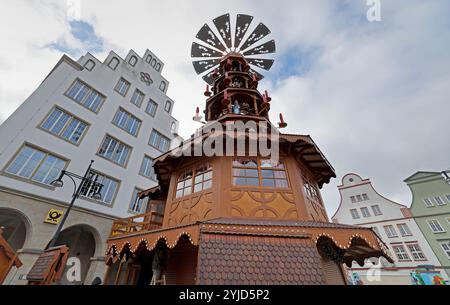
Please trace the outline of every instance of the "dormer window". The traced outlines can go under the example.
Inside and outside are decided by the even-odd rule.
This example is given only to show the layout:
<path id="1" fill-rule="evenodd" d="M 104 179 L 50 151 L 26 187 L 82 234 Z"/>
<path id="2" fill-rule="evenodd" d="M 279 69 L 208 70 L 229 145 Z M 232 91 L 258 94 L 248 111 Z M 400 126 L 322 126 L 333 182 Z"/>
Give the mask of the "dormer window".
<path id="1" fill-rule="evenodd" d="M 160 84 L 159 89 L 163 92 L 165 92 L 166 88 L 166 84 L 163 80 Z"/>
<path id="2" fill-rule="evenodd" d="M 137 61 L 137 57 L 133 55 L 134 56 L 131 56 L 128 62 L 130 65 L 134 67 L 136 65 Z"/>
<path id="3" fill-rule="evenodd" d="M 115 57 L 113 57 L 108 64 L 109 65 L 107 66 L 113 70 L 115 70 L 119 64 L 119 60 Z"/>
<path id="4" fill-rule="evenodd" d="M 166 101 L 165 106 L 165 111 L 169 113 L 171 112 L 172 104 L 170 101 Z"/>

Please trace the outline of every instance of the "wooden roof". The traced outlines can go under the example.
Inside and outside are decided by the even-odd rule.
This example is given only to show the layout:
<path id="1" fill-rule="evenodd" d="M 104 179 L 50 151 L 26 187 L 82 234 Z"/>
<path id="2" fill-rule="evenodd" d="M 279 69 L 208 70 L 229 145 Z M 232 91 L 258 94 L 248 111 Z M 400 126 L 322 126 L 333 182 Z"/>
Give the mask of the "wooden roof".
<path id="1" fill-rule="evenodd" d="M 316 243 L 325 238 L 330 240 L 334 245 L 345 253 L 345 263 L 350 266 L 353 261 L 357 261 L 360 265 L 364 265 L 364 260 L 368 258 L 384 256 L 388 261 L 393 262 L 384 244 L 370 228 L 332 223 L 312 221 L 281 221 L 229 218 L 220 218 L 197 222 L 184 225 L 155 230 L 141 231 L 136 233 L 111 237 L 108 241 L 107 254 L 109 262 L 119 259 L 127 252 L 135 252 L 141 249 L 152 251 L 159 242 L 164 242 L 170 250 L 174 248 L 182 236 L 187 237 L 193 245 L 197 246 L 201 244 L 203 239 L 199 237 L 208 234 L 217 234 L 239 236 L 255 236 L 281 238 L 293 238 L 300 239 L 307 238 Z M 244 237 L 243 242 L 247 241 Z"/>
<path id="2" fill-rule="evenodd" d="M 309 135 L 279 134 L 279 141 L 280 149 L 284 148 L 290 152 L 288 153 L 294 153 L 297 160 L 309 167 L 316 178 L 320 189 L 325 183 L 329 183 L 330 179 L 336 177 L 335 170 Z M 181 146 L 167 152 L 154 160 L 154 168 L 159 182 L 162 189 L 164 189 L 168 186 L 172 172 L 177 166 L 178 162 L 184 158 L 202 158 L 193 156 L 192 150 L 193 150 L 192 146 L 195 141 L 204 141 L 208 134 L 204 134 L 195 138 L 193 136 Z M 185 156 L 188 151 L 191 156 Z M 289 145 L 291 149 L 284 146 Z"/>

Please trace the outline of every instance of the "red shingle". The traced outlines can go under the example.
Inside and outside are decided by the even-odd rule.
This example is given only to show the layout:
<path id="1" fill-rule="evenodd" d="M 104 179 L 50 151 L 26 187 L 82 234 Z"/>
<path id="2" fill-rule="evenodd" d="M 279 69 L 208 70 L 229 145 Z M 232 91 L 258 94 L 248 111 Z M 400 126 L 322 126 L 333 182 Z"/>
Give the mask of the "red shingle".
<path id="1" fill-rule="evenodd" d="M 319 253 L 310 239 L 300 238 L 267 237 L 255 236 L 234 236 L 230 238 L 224 234 L 207 234 L 203 233 L 199 253 L 199 284 L 238 284 L 247 285 L 252 283 L 257 285 L 278 284 L 325 284 Z"/>

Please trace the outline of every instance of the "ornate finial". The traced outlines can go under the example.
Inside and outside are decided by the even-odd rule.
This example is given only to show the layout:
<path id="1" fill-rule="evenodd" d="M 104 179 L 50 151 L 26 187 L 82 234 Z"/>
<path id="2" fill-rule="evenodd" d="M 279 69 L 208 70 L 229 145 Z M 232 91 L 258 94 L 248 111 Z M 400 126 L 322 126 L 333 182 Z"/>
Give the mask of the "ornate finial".
<path id="1" fill-rule="evenodd" d="M 204 93 L 205 96 L 209 97 L 213 94 L 209 91 L 209 86 L 207 83 L 206 87 L 206 91 Z"/>
<path id="2" fill-rule="evenodd" d="M 200 116 L 200 112 L 199 107 L 196 107 L 195 117 L 194 115 L 193 120 L 197 122 L 201 122 L 202 118 L 202 116 Z"/>
<path id="3" fill-rule="evenodd" d="M 287 127 L 287 123 L 284 120 L 282 113 L 279 114 L 280 122 L 278 122 L 278 125 L 280 129 L 285 128 Z"/>

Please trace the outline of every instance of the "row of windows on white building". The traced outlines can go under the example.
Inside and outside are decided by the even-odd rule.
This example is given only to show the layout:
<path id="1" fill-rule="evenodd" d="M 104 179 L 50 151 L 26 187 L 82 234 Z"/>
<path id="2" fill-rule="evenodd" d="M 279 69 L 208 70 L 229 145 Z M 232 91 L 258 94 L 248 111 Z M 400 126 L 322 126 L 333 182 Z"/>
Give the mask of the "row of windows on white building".
<path id="1" fill-rule="evenodd" d="M 24 144 L 5 168 L 5 172 L 20 178 L 37 183 L 48 185 L 57 178 L 61 170 L 67 167 L 69 160 L 30 144 Z M 79 145 L 83 137 L 87 132 L 90 124 L 60 108 L 55 106 L 40 124 L 39 128 L 73 144 Z M 81 105 L 96 113 L 98 112 L 105 99 L 103 95 L 77 78 L 65 95 Z M 106 134 L 99 147 L 97 154 L 117 164 L 125 167 L 132 151 L 132 147 Z M 100 202 L 107 205 L 111 206 L 118 191 L 120 181 L 92 169 L 91 175 L 95 175 L 97 181 L 103 185 Z M 134 136 L 138 135 L 142 121 L 119 106 L 111 123 Z M 148 144 L 162 152 L 168 151 L 170 144 L 170 139 L 153 128 Z M 140 169 L 139 174 L 150 179 L 156 180 L 153 168 L 153 161 L 151 157 L 144 155 Z M 130 207 L 131 212 L 140 212 L 144 207 L 141 201 L 137 197 L 137 191 L 134 192 Z M 130 102 L 140 107 L 144 98 L 144 94 L 136 88 Z M 115 87 L 117 92 L 125 97 L 130 84 L 124 82 L 122 78 Z M 158 105 L 154 100 L 149 99 L 148 104 L 145 110 L 150 116 L 155 117 Z M 87 186 L 82 189 L 82 195 L 88 198 L 91 194 L 90 188 Z M 170 112 L 172 106 L 169 100 L 166 104 L 165 111 Z"/>
<path id="2" fill-rule="evenodd" d="M 364 193 L 360 195 L 350 196 L 350 199 L 352 203 L 360 202 L 364 201 L 368 201 L 369 199 L 368 195 L 365 193 Z"/>
<path id="3" fill-rule="evenodd" d="M 25 144 L 8 164 L 5 170 L 7 174 L 13 175 L 22 179 L 41 184 L 48 185 L 59 176 L 60 171 L 67 167 L 69 160 L 63 158 L 29 144 Z M 101 199 L 95 201 L 112 206 L 120 184 L 120 181 L 92 169 L 90 174 L 100 183 L 104 185 L 101 190 Z M 155 180 L 157 180 L 153 170 L 153 160 L 148 156 L 144 156 L 139 172 L 140 175 Z M 90 198 L 92 194 L 89 186 L 85 186 L 82 190 L 81 196 Z M 132 212 L 140 212 L 143 207 L 139 206 L 137 210 L 133 208 Z M 135 204 L 136 198 L 133 198 L 131 205 Z"/>
<path id="4" fill-rule="evenodd" d="M 380 205 L 372 205 L 371 208 L 374 215 L 377 216 L 382 215 L 382 212 L 379 206 Z M 360 210 L 363 217 L 368 218 L 366 217 L 371 217 L 371 215 L 370 211 L 368 207 L 361 207 Z M 349 210 L 353 219 L 359 219 L 360 217 L 360 213 L 359 215 L 358 209 L 354 208 Z"/>
<path id="5" fill-rule="evenodd" d="M 148 54 L 145 59 L 145 60 L 150 66 L 156 70 L 156 71 L 161 72 L 161 69 L 162 65 L 154 58 L 153 58 L 151 54 Z M 116 57 L 112 57 L 108 63 L 107 66 L 113 70 L 117 70 L 116 69 L 120 63 L 120 60 Z M 89 71 L 92 71 L 95 67 L 96 66 L 95 62 L 91 59 L 88 59 L 84 65 L 84 68 Z M 129 58 L 128 63 L 133 67 L 135 67 L 138 61 L 138 60 L 137 56 L 133 55 Z M 165 81 L 161 81 L 160 86 L 159 84 L 159 89 L 164 92 L 166 91 L 167 85 Z"/>
<path id="6" fill-rule="evenodd" d="M 394 251 L 399 261 L 411 261 L 403 245 L 399 245 L 395 244 L 397 245 L 392 245 Z M 430 219 L 432 220 L 427 220 L 427 222 L 431 231 L 436 234 L 447 232 L 441 224 L 437 219 Z M 422 252 L 422 255 L 420 250 L 419 252 L 420 247 L 416 244 L 409 244 L 408 242 L 407 248 L 409 249 L 414 260 L 424 260 L 426 259 Z M 388 238 L 395 238 L 399 237 L 397 231 L 393 225 L 384 225 L 383 228 Z M 401 223 L 396 225 L 402 237 L 413 236 L 409 228 L 406 223 Z M 445 240 L 439 243 L 443 250 L 450 260 L 450 240 Z M 378 235 L 380 235 L 378 230 L 375 226 L 373 229 Z M 450 216 L 447 221 L 450 226 Z"/>

